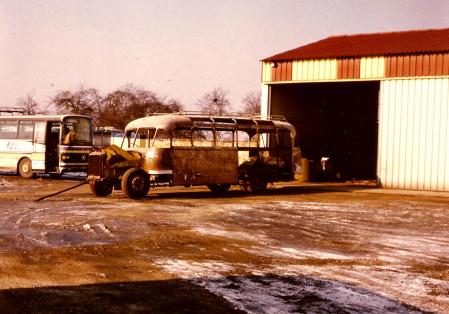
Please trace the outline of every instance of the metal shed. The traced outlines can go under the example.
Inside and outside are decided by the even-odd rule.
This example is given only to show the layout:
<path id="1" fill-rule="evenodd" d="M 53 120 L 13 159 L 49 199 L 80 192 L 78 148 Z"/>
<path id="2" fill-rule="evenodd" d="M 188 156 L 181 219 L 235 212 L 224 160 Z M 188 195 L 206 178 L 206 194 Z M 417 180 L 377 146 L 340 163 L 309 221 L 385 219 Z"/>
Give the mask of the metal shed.
<path id="1" fill-rule="evenodd" d="M 442 191 L 449 191 L 449 29 L 437 29 L 330 37 L 262 60 L 262 114 L 283 114 L 298 130 L 298 144 L 307 158 L 314 160 L 327 155 L 333 160 L 336 171 L 346 179 L 377 179 L 381 186 L 389 188 Z"/>

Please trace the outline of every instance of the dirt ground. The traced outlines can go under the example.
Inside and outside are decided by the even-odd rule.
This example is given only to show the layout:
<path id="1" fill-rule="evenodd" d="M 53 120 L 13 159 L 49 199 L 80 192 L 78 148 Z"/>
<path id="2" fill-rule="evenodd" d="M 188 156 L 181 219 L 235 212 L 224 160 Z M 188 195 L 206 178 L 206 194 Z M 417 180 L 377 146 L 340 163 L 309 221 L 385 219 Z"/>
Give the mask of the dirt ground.
<path id="1" fill-rule="evenodd" d="M 127 199 L 120 190 L 105 198 L 95 198 L 86 185 L 38 202 L 37 198 L 80 183 L 81 178 L 69 177 L 58 180 L 47 178 L 27 180 L 6 174 L 0 174 L 0 313 L 92 312 L 133 313 L 139 312 L 202 313 L 362 313 L 399 313 L 428 312 L 449 313 L 449 198 L 372 193 L 354 185 L 317 187 L 286 184 L 275 184 L 263 195 L 255 196 L 247 195 L 234 188 L 225 195 L 214 194 L 203 188 L 156 188 L 151 190 L 147 198 L 137 201 Z"/>

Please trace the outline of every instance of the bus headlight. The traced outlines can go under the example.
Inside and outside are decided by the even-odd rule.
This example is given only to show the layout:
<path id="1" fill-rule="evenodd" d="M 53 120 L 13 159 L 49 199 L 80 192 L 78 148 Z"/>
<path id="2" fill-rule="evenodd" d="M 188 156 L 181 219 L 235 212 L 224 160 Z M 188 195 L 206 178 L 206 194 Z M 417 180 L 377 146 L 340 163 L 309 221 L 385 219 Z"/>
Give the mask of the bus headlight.
<path id="1" fill-rule="evenodd" d="M 157 153 L 153 150 L 149 150 L 151 151 L 147 151 L 145 155 L 146 159 L 152 159 L 157 157 Z"/>
<path id="2" fill-rule="evenodd" d="M 62 154 L 61 156 L 61 160 L 63 161 L 67 161 L 71 159 L 70 157 L 72 157 L 68 154 Z"/>

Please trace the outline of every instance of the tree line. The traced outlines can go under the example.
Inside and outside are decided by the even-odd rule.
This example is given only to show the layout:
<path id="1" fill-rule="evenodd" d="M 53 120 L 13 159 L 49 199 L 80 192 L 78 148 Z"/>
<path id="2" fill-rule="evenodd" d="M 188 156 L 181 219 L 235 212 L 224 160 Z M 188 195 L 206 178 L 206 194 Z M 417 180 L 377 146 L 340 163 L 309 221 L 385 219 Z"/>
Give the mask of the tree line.
<path id="1" fill-rule="evenodd" d="M 48 113 L 55 110 L 58 114 L 63 114 L 70 113 L 91 116 L 96 126 L 108 126 L 123 129 L 129 121 L 155 113 L 163 113 L 176 112 L 185 110 L 185 106 L 178 101 L 159 96 L 153 92 L 137 86 L 130 84 L 111 92 L 104 96 L 101 95 L 98 89 L 92 88 L 87 88 L 82 86 L 75 90 L 66 90 L 58 91 L 50 100 L 47 109 L 43 112 L 39 112 L 41 107 L 38 102 L 34 99 L 34 93 L 30 93 L 25 97 L 19 99 L 17 105 L 22 108 L 25 114 Z M 197 109 L 203 113 L 208 114 L 216 114 L 221 115 L 229 113 L 232 107 L 227 93 L 220 86 L 205 94 L 194 103 Z M 260 93 L 248 93 L 242 100 L 243 107 L 240 113 L 245 114 L 256 115 L 260 115 Z"/>

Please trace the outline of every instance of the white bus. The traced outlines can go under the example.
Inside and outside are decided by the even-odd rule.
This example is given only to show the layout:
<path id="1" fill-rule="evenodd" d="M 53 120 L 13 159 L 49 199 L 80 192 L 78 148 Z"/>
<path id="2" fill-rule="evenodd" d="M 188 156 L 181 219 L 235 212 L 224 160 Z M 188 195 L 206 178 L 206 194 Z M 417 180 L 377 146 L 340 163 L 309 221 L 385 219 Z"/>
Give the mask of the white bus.
<path id="1" fill-rule="evenodd" d="M 97 148 L 99 148 L 113 144 L 119 146 L 120 146 L 123 140 L 124 132 L 123 130 L 120 130 L 113 127 L 98 127 L 94 129 L 93 134 L 93 146 Z"/>
<path id="2" fill-rule="evenodd" d="M 80 172 L 86 172 L 88 164 L 88 155 L 92 148 L 93 141 L 92 122 L 91 117 L 79 115 L 34 115 L 30 116 L 0 116 L 0 170 L 16 171 L 23 178 L 31 178 L 37 173 L 45 173 L 55 177 L 67 171 Z"/>

